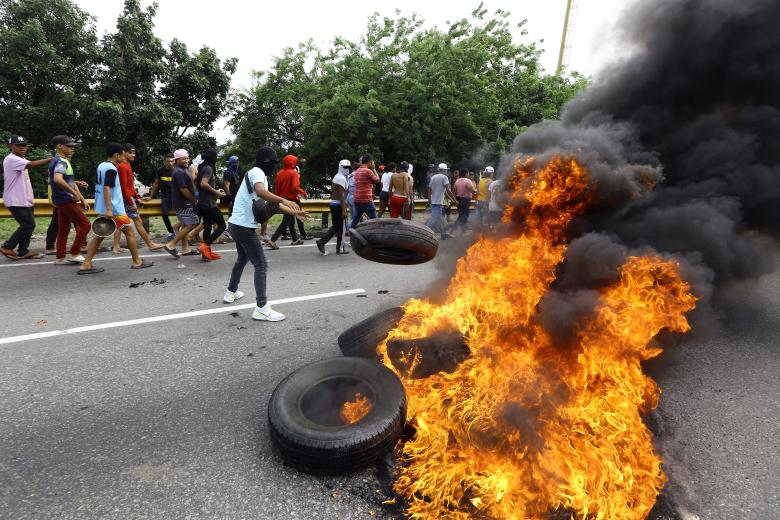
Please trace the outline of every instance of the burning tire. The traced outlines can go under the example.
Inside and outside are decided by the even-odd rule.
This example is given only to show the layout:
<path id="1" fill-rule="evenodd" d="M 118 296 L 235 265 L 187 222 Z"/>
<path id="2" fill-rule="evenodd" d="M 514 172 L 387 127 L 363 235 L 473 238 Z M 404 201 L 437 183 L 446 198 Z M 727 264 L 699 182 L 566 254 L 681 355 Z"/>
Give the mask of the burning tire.
<path id="1" fill-rule="evenodd" d="M 403 316 L 404 310 L 400 307 L 392 307 L 376 314 L 354 325 L 341 334 L 338 338 L 338 345 L 344 356 L 353 356 L 377 360 L 376 347 L 398 323 Z"/>
<path id="2" fill-rule="evenodd" d="M 278 448 L 283 458 L 289 465 L 308 472 L 319 474 L 345 473 L 375 462 L 390 451 L 401 437 L 406 418 L 406 399 L 402 384 L 392 371 L 379 363 L 364 359 L 351 357 L 339 357 L 321 361 L 302 367 L 288 376 L 276 387 L 269 402 L 268 415 L 271 439 Z"/>
<path id="3" fill-rule="evenodd" d="M 424 225 L 410 221 L 398 219 L 373 219 L 362 223 L 349 231 L 353 250 L 361 257 L 375 262 L 399 265 L 412 265 L 427 262 L 436 256 L 438 249 L 438 239 L 430 228 Z"/>

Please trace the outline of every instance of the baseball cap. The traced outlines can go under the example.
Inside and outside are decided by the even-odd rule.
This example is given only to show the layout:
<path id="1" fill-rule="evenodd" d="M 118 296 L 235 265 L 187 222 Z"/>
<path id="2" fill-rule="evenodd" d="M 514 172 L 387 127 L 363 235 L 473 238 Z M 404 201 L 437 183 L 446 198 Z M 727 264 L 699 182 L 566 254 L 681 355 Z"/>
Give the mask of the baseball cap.
<path id="1" fill-rule="evenodd" d="M 343 159 L 339 162 L 339 166 L 344 167 L 349 167 L 351 166 L 351 162 L 347 159 Z"/>
<path id="2" fill-rule="evenodd" d="M 408 171 L 409 165 L 410 164 L 406 161 L 402 161 L 399 165 L 399 169 L 402 171 Z"/>
<path id="3" fill-rule="evenodd" d="M 122 146 L 124 147 L 124 151 L 132 151 L 136 150 L 136 148 L 134 144 L 130 143 L 126 143 Z"/>
<path id="4" fill-rule="evenodd" d="M 66 135 L 58 135 L 52 138 L 52 147 L 54 148 L 59 145 L 70 146 L 77 146 L 78 144 L 74 139 Z"/>
<path id="5" fill-rule="evenodd" d="M 11 145 L 24 145 L 28 144 L 25 138 L 21 136 L 17 135 L 14 135 L 9 138 L 8 144 Z"/>
<path id="6" fill-rule="evenodd" d="M 364 164 L 368 163 L 372 161 L 372 158 L 370 154 L 364 154 L 360 156 L 359 161 L 360 163 Z"/>
<path id="7" fill-rule="evenodd" d="M 176 151 L 175 149 L 173 156 L 175 160 L 177 160 L 183 158 L 189 158 L 189 154 L 187 150 L 183 149 L 177 149 Z"/>
<path id="8" fill-rule="evenodd" d="M 492 166 L 486 166 L 484 170 L 485 173 L 494 173 L 495 170 L 494 169 Z"/>
<path id="9" fill-rule="evenodd" d="M 446 163 L 439 163 L 438 166 L 438 170 L 449 170 L 449 169 Z"/>
<path id="10" fill-rule="evenodd" d="M 233 155 L 228 158 L 228 163 L 232 164 L 237 163 L 239 162 L 239 158 L 237 156 Z"/>

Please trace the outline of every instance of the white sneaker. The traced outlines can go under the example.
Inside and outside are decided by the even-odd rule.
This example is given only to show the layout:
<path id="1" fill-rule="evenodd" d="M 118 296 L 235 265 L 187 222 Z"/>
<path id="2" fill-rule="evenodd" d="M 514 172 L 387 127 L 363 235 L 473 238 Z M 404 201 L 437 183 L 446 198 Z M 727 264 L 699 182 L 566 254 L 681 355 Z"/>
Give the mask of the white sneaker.
<path id="1" fill-rule="evenodd" d="M 223 298 L 223 303 L 233 303 L 238 300 L 244 297 L 244 293 L 239 290 L 232 292 L 228 290 L 225 294 Z"/>
<path id="2" fill-rule="evenodd" d="M 270 305 L 267 304 L 263 307 L 256 307 L 253 313 L 252 318 L 256 320 L 265 321 L 270 321 L 274 322 L 281 321 L 285 319 L 285 315 L 271 309 Z"/>
<path id="3" fill-rule="evenodd" d="M 80 255 L 75 256 L 69 255 L 66 259 L 67 262 L 71 264 L 82 264 L 85 260 L 84 256 Z"/>

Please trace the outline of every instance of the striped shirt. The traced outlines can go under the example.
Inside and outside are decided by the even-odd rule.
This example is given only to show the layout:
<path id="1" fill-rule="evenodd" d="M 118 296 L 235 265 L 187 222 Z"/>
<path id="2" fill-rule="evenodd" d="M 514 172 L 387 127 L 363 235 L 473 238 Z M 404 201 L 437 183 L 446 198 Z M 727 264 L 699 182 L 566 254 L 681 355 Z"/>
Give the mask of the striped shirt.
<path id="1" fill-rule="evenodd" d="M 373 185 L 380 180 L 377 174 L 367 168 L 359 168 L 354 172 L 355 178 L 355 192 L 354 199 L 355 203 L 368 203 L 373 201 Z"/>

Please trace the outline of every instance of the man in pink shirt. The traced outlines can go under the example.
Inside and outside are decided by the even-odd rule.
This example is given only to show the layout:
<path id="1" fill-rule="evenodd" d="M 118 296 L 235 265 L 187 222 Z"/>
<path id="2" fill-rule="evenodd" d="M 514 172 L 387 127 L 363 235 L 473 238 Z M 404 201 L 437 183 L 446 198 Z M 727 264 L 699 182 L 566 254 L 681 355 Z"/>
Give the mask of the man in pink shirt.
<path id="1" fill-rule="evenodd" d="M 476 187 L 473 182 L 469 179 L 466 171 L 464 169 L 464 173 L 457 178 L 454 184 L 455 192 L 458 204 L 458 217 L 456 221 L 452 226 L 454 228 L 460 225 L 461 235 L 464 234 L 467 228 L 467 222 L 469 217 L 470 207 L 473 196 L 476 192 Z"/>
<path id="2" fill-rule="evenodd" d="M 19 226 L 9 239 L 4 242 L 0 250 L 3 255 L 12 260 L 36 258 L 43 258 L 42 254 L 30 252 L 28 248 L 32 234 L 35 228 L 35 221 L 33 211 L 34 203 L 32 186 L 29 177 L 28 168 L 41 166 L 49 163 L 49 158 L 34 161 L 30 161 L 26 159 L 28 145 L 24 137 L 16 135 L 10 138 L 8 142 L 11 152 L 3 161 L 4 188 L 3 195 L 4 204 L 9 210 Z"/>
<path id="3" fill-rule="evenodd" d="M 353 228 L 359 224 L 361 218 L 364 213 L 368 214 L 369 218 L 373 219 L 377 218 L 375 206 L 373 200 L 373 186 L 381 180 L 376 171 L 374 162 L 369 154 L 361 155 L 359 167 L 354 171 L 355 183 L 354 205 L 356 210 L 352 218 L 350 227 Z"/>

